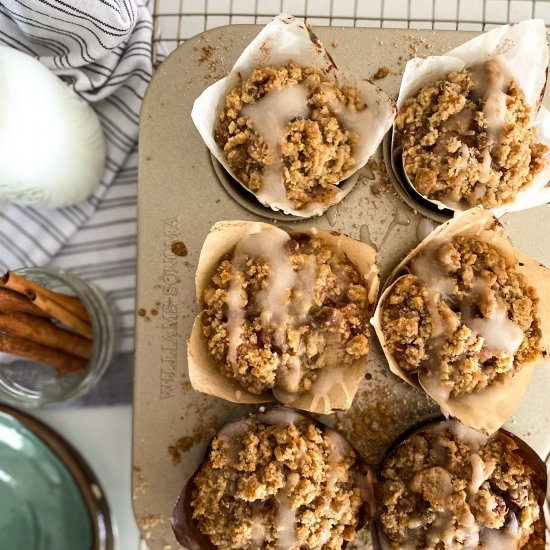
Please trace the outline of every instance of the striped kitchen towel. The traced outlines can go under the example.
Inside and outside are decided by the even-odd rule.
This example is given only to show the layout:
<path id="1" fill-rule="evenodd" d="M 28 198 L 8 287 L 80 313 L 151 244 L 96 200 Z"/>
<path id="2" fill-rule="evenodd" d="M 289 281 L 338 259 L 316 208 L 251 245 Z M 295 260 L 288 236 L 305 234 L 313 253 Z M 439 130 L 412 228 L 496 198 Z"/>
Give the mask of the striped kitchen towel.
<path id="1" fill-rule="evenodd" d="M 0 4 L 0 43 L 20 50 L 37 58 L 93 106 L 102 124 L 107 143 L 107 159 L 106 170 L 100 186 L 88 200 L 75 206 L 58 209 L 44 209 L 0 203 L 0 271 L 35 265 L 53 265 L 73 271 L 102 288 L 114 302 L 119 312 L 121 332 L 121 351 L 132 351 L 135 304 L 137 153 L 138 122 L 141 103 L 152 74 L 151 43 L 153 30 L 151 14 L 145 2 L 137 0 L 3 0 Z"/>

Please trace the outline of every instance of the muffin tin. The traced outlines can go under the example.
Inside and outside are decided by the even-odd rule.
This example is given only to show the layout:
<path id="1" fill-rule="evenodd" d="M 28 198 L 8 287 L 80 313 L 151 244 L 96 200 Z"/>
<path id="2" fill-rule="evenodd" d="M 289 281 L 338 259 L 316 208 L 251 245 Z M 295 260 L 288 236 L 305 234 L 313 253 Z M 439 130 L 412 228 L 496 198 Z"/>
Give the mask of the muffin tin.
<path id="1" fill-rule="evenodd" d="M 245 409 L 193 391 L 187 379 L 186 344 L 196 312 L 194 277 L 201 245 L 215 221 L 235 219 L 266 221 L 295 230 L 313 227 L 340 231 L 377 247 L 382 285 L 394 266 L 435 226 L 425 209 L 395 191 L 383 167 L 382 146 L 376 154 L 375 162 L 362 169 L 347 198 L 320 217 L 301 221 L 269 210 L 237 190 L 222 168 L 216 166 L 189 117 L 193 101 L 207 86 L 227 73 L 242 50 L 259 31 L 260 25 L 238 25 L 210 30 L 184 43 L 161 65 L 148 89 L 142 110 L 140 137 L 138 255 L 136 350 L 134 392 L 133 498 L 136 519 L 151 550 L 178 549 L 168 520 L 182 486 L 200 461 L 211 436 L 225 421 L 240 416 Z M 428 398 L 391 375 L 373 331 L 368 374 L 350 410 L 322 418 L 326 422 L 338 425 L 371 464 L 377 467 L 391 442 L 410 427 L 437 414 L 438 409 Z M 375 83 L 392 95 L 396 95 L 405 61 L 413 55 L 440 54 L 474 36 L 474 32 L 323 27 L 314 29 L 340 68 L 369 77 L 381 67 L 388 67 L 391 74 Z M 506 427 L 529 443 L 545 460 L 550 453 L 550 411 L 547 405 L 550 383 L 547 367 L 537 368 L 525 399 Z M 505 216 L 502 221 L 518 249 L 550 267 L 550 248 L 546 240 L 550 230 L 550 204 Z M 372 548 L 365 529 L 352 547 L 364 549 Z"/>

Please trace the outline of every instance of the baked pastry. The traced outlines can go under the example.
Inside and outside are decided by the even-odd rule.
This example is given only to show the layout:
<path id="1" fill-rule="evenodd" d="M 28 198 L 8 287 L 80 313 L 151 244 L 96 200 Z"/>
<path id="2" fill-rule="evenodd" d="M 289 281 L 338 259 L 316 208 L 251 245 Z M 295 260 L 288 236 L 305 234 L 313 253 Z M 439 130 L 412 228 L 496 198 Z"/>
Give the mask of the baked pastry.
<path id="1" fill-rule="evenodd" d="M 411 384 L 422 388 L 438 403 L 445 414 L 454 416 L 467 425 L 489 433 L 498 429 L 513 411 L 527 387 L 533 366 L 543 361 L 547 343 L 543 340 L 546 315 L 541 300 L 548 292 L 538 292 L 548 275 L 547 270 L 534 274 L 529 267 L 537 263 L 518 254 L 502 227 L 490 213 L 481 209 L 473 209 L 444 224 L 425 239 L 394 271 L 377 307 L 373 321 L 392 371 Z"/>
<path id="2" fill-rule="evenodd" d="M 541 143 L 532 122 L 535 114 L 526 100 L 524 93 L 502 60 L 497 57 L 463 70 L 454 72 L 421 88 L 415 95 L 405 100 L 396 119 L 396 141 L 401 146 L 404 170 L 416 190 L 426 197 L 457 209 L 463 209 L 480 205 L 488 209 L 495 208 L 514 201 L 518 193 L 527 189 L 543 169 L 547 160 L 548 146 Z"/>
<path id="3" fill-rule="evenodd" d="M 234 175 L 267 204 L 283 204 L 286 200 L 293 209 L 302 210 L 315 203 L 325 206 L 334 204 L 339 192 L 338 183 L 357 170 L 356 152 L 360 137 L 356 127 L 368 107 L 355 88 L 340 85 L 327 77 L 316 67 L 301 67 L 291 59 L 286 66 L 268 66 L 254 69 L 249 77 L 230 91 L 225 100 L 225 106 L 215 130 L 215 139 Z"/>
<path id="4" fill-rule="evenodd" d="M 335 431 L 285 407 L 273 407 L 227 425 L 214 437 L 204 460 L 186 486 L 174 511 L 172 522 L 177 540 L 189 550 L 215 548 L 251 549 L 255 548 L 295 550 L 306 548 L 312 549 L 341 549 L 354 539 L 355 534 L 375 512 L 378 504 L 378 488 L 374 475 L 347 441 Z"/>
<path id="5" fill-rule="evenodd" d="M 276 398 L 284 403 L 315 412 L 327 412 L 348 407 L 364 374 L 369 346 L 369 322 L 377 296 L 378 278 L 373 249 L 348 237 L 331 232 L 312 230 L 288 233 L 272 225 L 247 222 L 221 222 L 214 226 L 203 248 L 198 270 L 197 295 L 201 310 L 195 324 L 189 347 L 190 380 L 196 389 L 241 402 L 250 397 L 253 402 Z M 206 389 L 194 373 L 209 368 L 212 380 L 218 380 L 227 391 L 223 394 L 217 393 L 212 385 Z"/>
<path id="6" fill-rule="evenodd" d="M 398 115 L 394 126 L 393 159 L 401 158 L 404 174 L 417 192 L 440 208 L 462 211 L 475 206 L 482 206 L 493 211 L 497 217 L 507 211 L 520 210 L 548 202 L 550 195 L 547 187 L 550 177 L 550 114 L 540 103 L 545 91 L 549 54 L 544 21 L 536 19 L 499 27 L 482 34 L 443 55 L 409 60 L 405 69 L 398 99 Z"/>
<path id="7" fill-rule="evenodd" d="M 543 506 L 546 492 L 547 475 L 545 465 L 533 450 L 516 436 L 501 429 L 490 439 L 454 421 L 443 421 L 428 424 L 415 431 L 396 446 L 381 467 L 382 503 L 374 529 L 375 547 L 391 550 L 436 550 L 465 549 L 494 550 L 544 549 L 545 533 Z"/>
<path id="8" fill-rule="evenodd" d="M 265 206 L 299 217 L 309 217 L 319 215 L 344 198 L 353 185 L 341 182 L 363 167 L 374 153 L 395 118 L 395 103 L 386 93 L 365 79 L 341 72 L 310 27 L 289 15 L 281 14 L 268 24 L 242 53 L 228 76 L 207 88 L 195 102 L 192 112 L 192 118 L 205 143 L 216 158 L 233 177 Z"/>

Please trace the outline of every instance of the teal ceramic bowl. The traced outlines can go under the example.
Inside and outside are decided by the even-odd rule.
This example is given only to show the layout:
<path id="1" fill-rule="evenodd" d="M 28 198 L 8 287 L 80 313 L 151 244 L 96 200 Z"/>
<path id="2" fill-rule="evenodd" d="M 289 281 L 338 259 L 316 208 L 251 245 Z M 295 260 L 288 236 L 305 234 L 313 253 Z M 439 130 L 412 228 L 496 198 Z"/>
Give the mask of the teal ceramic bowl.
<path id="1" fill-rule="evenodd" d="M 114 536 L 108 506 L 102 490 L 95 476 L 79 454 L 58 434 L 41 422 L 12 408 L 0 405 L 0 547 L 11 550 L 112 550 L 114 546 Z"/>

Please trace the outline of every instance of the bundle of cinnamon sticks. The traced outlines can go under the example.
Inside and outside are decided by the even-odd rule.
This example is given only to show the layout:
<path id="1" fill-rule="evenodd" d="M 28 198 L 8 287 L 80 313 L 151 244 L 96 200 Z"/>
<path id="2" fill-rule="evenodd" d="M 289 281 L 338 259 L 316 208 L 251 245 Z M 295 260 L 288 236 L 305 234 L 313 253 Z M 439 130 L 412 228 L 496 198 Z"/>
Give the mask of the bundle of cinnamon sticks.
<path id="1" fill-rule="evenodd" d="M 59 374 L 80 373 L 85 370 L 92 353 L 93 332 L 88 313 L 80 298 L 55 292 L 12 272 L 7 272 L 0 280 L 0 351 L 45 363 L 56 369 Z"/>

